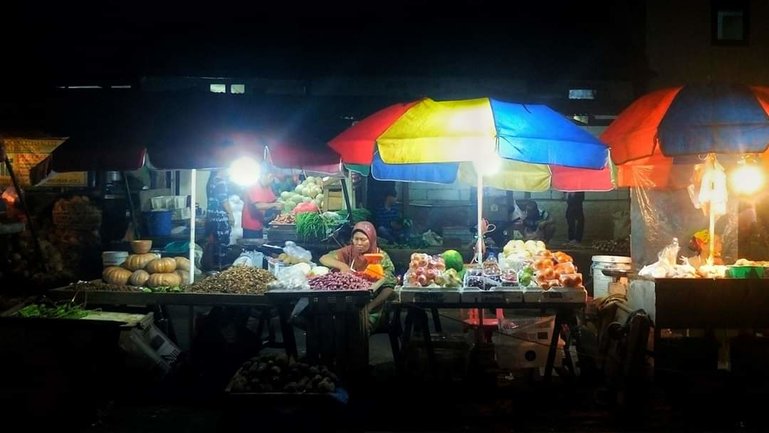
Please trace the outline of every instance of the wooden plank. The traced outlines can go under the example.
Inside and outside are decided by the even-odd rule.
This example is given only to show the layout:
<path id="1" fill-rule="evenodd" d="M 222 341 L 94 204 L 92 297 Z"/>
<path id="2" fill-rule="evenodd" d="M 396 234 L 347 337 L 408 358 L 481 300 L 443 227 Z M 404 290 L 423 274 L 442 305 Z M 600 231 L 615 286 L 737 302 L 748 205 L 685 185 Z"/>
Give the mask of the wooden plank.
<path id="1" fill-rule="evenodd" d="M 58 299 L 73 299 L 78 302 L 90 304 L 119 305 L 224 305 L 230 306 L 235 305 L 272 305 L 270 300 L 266 295 L 246 294 L 202 293 L 183 292 L 176 293 L 115 292 L 111 291 L 83 291 L 77 292 L 64 288 L 49 290 L 49 296 Z"/>

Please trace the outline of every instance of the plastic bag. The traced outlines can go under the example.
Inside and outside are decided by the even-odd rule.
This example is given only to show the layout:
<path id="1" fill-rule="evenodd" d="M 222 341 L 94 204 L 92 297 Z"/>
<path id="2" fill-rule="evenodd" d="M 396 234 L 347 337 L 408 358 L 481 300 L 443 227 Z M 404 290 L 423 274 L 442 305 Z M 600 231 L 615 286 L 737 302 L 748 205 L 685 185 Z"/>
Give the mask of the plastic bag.
<path id="1" fill-rule="evenodd" d="M 429 246 L 441 246 L 443 243 L 443 238 L 436 233 L 430 230 L 422 234 L 422 240 Z"/>
<path id="2" fill-rule="evenodd" d="M 294 257 L 299 261 L 308 263 L 312 261 L 312 256 L 311 252 L 297 245 L 292 241 L 286 241 L 284 245 L 283 252 L 289 256 Z"/>
<path id="3" fill-rule="evenodd" d="M 257 268 L 263 268 L 264 256 L 263 252 L 255 251 L 244 251 L 233 263 L 233 265 L 242 265 Z"/>
<path id="4" fill-rule="evenodd" d="M 309 290 L 310 288 L 306 274 L 306 269 L 300 266 L 295 265 L 282 268 L 279 269 L 276 273 L 277 280 L 268 284 L 268 288 L 271 290 Z"/>

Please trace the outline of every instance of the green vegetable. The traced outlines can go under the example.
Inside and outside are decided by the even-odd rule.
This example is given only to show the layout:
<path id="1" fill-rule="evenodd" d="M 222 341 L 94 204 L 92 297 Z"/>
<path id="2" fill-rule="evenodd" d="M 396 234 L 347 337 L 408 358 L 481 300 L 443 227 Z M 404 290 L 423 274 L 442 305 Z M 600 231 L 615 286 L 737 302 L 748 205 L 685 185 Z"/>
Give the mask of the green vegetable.
<path id="1" fill-rule="evenodd" d="M 64 303 L 55 303 L 50 305 L 42 304 L 35 304 L 27 305 L 17 312 L 17 316 L 28 318 L 47 318 L 70 319 L 78 319 L 88 315 L 88 311 L 83 309 L 78 305 L 68 302 Z"/>
<path id="2" fill-rule="evenodd" d="M 296 229 L 299 239 L 306 241 L 320 240 L 326 237 L 327 233 L 327 222 L 318 212 L 305 212 L 296 215 Z"/>

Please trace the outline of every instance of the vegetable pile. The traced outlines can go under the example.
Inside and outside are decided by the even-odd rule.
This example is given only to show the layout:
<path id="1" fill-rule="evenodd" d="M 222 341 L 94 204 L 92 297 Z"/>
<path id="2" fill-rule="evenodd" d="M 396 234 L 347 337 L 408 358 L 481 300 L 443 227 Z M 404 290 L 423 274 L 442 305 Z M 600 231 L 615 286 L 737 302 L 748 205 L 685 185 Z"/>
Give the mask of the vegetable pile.
<path id="1" fill-rule="evenodd" d="M 267 270 L 245 266 L 236 265 L 229 268 L 216 275 L 211 276 L 190 286 L 190 291 L 194 292 L 217 293 L 250 294 L 262 294 L 267 291 L 267 284 L 275 280 L 275 277 Z"/>
<path id="2" fill-rule="evenodd" d="M 333 393 L 337 388 L 339 381 L 338 377 L 325 366 L 315 366 L 302 362 L 297 362 L 282 355 L 265 355 L 253 358 L 243 364 L 230 382 L 230 391 L 235 392 L 279 392 L 302 393 Z"/>
<path id="3" fill-rule="evenodd" d="M 366 290 L 370 288 L 371 284 L 370 282 L 363 278 L 351 273 L 333 272 L 312 278 L 309 281 L 309 285 L 312 290 Z"/>
<path id="4" fill-rule="evenodd" d="M 15 314 L 25 318 L 45 318 L 68 319 L 78 319 L 88 315 L 88 311 L 73 303 L 67 302 L 65 303 L 47 304 L 43 303 L 37 304 L 31 304 L 24 307 Z"/>
<path id="5" fill-rule="evenodd" d="M 324 197 L 323 192 L 323 183 L 321 177 L 308 176 L 302 183 L 296 186 L 294 192 L 286 191 L 282 192 L 277 202 L 283 204 L 283 213 L 290 213 L 294 212 L 297 206 L 304 203 L 311 203 L 319 210 L 322 206 Z"/>

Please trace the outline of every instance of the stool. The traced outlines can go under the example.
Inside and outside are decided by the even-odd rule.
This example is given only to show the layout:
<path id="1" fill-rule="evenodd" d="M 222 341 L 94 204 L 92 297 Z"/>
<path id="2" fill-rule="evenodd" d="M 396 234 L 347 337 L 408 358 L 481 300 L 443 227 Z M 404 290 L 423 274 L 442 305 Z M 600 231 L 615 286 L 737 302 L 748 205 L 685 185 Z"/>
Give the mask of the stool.
<path id="1" fill-rule="evenodd" d="M 485 313 L 483 318 L 482 325 L 485 341 L 491 343 L 493 332 L 497 330 L 501 319 L 504 319 L 503 309 L 495 309 L 495 317 L 488 317 Z M 477 307 L 472 309 L 468 310 L 468 318 L 463 319 L 464 329 L 466 330 L 470 328 L 479 326 L 479 310 Z"/>

